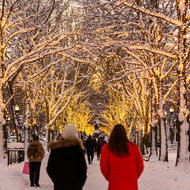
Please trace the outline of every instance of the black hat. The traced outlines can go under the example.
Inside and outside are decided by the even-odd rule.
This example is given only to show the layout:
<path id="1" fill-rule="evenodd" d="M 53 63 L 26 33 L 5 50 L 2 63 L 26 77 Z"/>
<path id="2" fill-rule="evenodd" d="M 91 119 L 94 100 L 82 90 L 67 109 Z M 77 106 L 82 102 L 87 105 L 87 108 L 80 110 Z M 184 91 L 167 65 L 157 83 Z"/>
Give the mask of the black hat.
<path id="1" fill-rule="evenodd" d="M 34 141 L 39 140 L 39 136 L 35 134 L 33 134 L 32 137 Z"/>

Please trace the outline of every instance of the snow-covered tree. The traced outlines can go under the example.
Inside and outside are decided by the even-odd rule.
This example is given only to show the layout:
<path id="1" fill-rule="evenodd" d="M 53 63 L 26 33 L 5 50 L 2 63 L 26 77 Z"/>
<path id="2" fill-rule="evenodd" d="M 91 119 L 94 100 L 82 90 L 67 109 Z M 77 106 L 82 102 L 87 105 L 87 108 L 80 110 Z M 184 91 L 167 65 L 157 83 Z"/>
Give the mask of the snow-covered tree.
<path id="1" fill-rule="evenodd" d="M 179 90 L 180 94 L 187 94 L 185 88 L 185 82 L 186 72 L 189 66 L 186 62 L 189 54 L 189 49 L 182 46 L 188 47 L 188 22 L 189 18 L 187 9 L 188 9 L 187 1 L 165 1 L 161 2 L 157 1 L 116 1 L 100 1 L 96 2 L 88 1 L 84 1 L 83 5 L 87 13 L 84 18 L 88 21 L 88 32 L 83 32 L 86 39 L 84 43 L 88 40 L 88 52 L 99 57 L 102 54 L 115 57 L 115 65 L 117 64 L 115 71 L 119 76 L 109 81 L 110 82 L 115 83 L 131 73 L 140 71 L 141 70 L 149 70 L 148 76 L 154 87 L 154 91 L 156 98 L 155 104 L 159 106 L 157 110 L 160 116 L 161 132 L 161 143 L 160 160 L 167 160 L 167 148 L 166 135 L 164 121 L 165 117 L 164 112 L 164 104 L 176 85 L 176 75 L 172 77 L 177 64 L 178 76 L 180 77 L 178 81 Z M 179 96 L 179 111 L 184 110 L 185 102 L 184 96 Z M 166 90 L 167 86 L 164 82 L 169 75 L 170 81 L 170 88 Z M 185 122 L 188 113 L 187 108 L 183 118 Z M 155 125 L 155 119 L 153 119 L 152 125 Z M 189 142 L 187 135 L 183 139 L 187 138 L 186 142 Z M 178 26 L 182 26 L 180 30 L 178 30 Z M 184 52 L 180 57 L 176 56 Z M 182 59 L 182 64 L 178 61 Z M 98 64 L 96 68 L 100 68 Z M 123 68 L 119 68 L 122 64 Z M 118 87 L 118 83 L 114 85 Z M 181 68 L 184 72 L 180 71 Z M 179 44 L 181 45 L 179 49 Z"/>
<path id="2" fill-rule="evenodd" d="M 170 53 L 167 51 L 162 52 L 162 49 L 156 50 L 152 49 L 151 51 L 159 51 L 158 54 L 170 56 L 173 61 L 177 63 L 177 72 L 178 80 L 177 84 L 178 90 L 177 89 L 178 95 L 178 106 L 179 112 L 178 117 L 179 123 L 178 121 L 179 136 L 178 153 L 176 163 L 178 167 L 185 166 L 185 167 L 189 166 L 190 160 L 190 153 L 188 149 L 189 143 L 189 135 L 188 137 L 189 126 L 187 120 L 187 116 L 189 113 L 187 106 L 187 72 L 189 68 L 189 27 L 189 19 L 190 21 L 189 12 L 189 5 L 187 0 L 177 0 L 175 1 L 170 1 L 163 4 L 163 6 L 159 6 L 159 10 L 155 11 L 148 8 L 143 4 L 140 6 L 132 4 L 126 1 L 121 1 L 116 4 L 121 5 L 131 8 L 131 9 L 144 14 L 144 15 L 148 15 L 153 18 L 156 18 L 168 24 L 174 29 L 172 35 L 173 41 L 171 45 L 174 44 Z M 163 7 L 166 7 L 165 13 L 164 11 Z"/>
<path id="3" fill-rule="evenodd" d="M 59 131 L 63 131 L 62 130 L 64 126 L 65 125 L 74 124 L 72 125 L 76 126 L 78 131 L 85 133 L 88 135 L 92 135 L 93 134 L 95 129 L 94 128 L 90 122 L 92 120 L 93 114 L 89 107 L 90 107 L 88 102 L 87 100 L 83 100 L 85 94 L 77 93 L 72 99 L 69 105 L 61 115 L 61 119 L 64 123 L 64 125 L 62 124 L 63 125 L 59 125 Z M 64 120 L 65 118 L 65 122 Z"/>
<path id="4" fill-rule="evenodd" d="M 0 110 L 1 126 L 0 124 L 1 129 L 0 130 L 2 135 L 2 124 L 6 122 L 3 119 L 3 112 L 6 108 L 5 99 L 5 90 L 8 83 L 14 79 L 15 80 L 18 74 L 22 69 L 25 66 L 30 63 L 36 64 L 39 60 L 46 56 L 53 55 L 64 52 L 67 54 L 66 51 L 70 48 L 69 46 L 65 47 L 63 46 L 63 42 L 68 40 L 74 32 L 62 31 L 58 30 L 55 26 L 59 23 L 60 16 L 63 11 L 68 8 L 67 3 L 68 5 L 69 0 L 64 2 L 54 1 L 39 1 L 35 0 L 25 1 L 15 0 L 17 1 L 9 0 L 11 1 L 3 0 L 0 3 L 0 63 L 1 67 L 0 72 L 0 101 L 1 105 Z M 0 136 L 1 141 L 3 136 Z"/>
<path id="5" fill-rule="evenodd" d="M 118 94 L 120 93 L 110 91 L 109 96 L 109 101 L 107 105 L 105 105 L 105 110 L 103 110 L 100 114 L 100 118 L 102 118 L 102 126 L 100 129 L 108 135 L 110 135 L 110 133 L 114 126 L 119 123 L 120 124 L 121 124 L 125 127 L 129 138 L 133 139 L 134 137 L 131 136 L 132 132 L 132 131 L 136 126 L 135 124 L 136 112 L 134 108 L 134 107 L 133 103 L 132 105 L 130 99 L 128 99 L 123 95 L 125 94 Z"/>

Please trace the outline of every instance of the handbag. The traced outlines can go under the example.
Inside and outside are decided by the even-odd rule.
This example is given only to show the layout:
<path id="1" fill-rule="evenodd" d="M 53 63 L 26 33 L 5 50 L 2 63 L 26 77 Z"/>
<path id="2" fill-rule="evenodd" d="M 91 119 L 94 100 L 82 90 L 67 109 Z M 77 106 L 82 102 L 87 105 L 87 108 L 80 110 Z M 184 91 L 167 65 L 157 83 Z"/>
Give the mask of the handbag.
<path id="1" fill-rule="evenodd" d="M 26 162 L 24 163 L 23 172 L 21 173 L 29 175 L 30 173 L 30 171 L 29 162 Z"/>

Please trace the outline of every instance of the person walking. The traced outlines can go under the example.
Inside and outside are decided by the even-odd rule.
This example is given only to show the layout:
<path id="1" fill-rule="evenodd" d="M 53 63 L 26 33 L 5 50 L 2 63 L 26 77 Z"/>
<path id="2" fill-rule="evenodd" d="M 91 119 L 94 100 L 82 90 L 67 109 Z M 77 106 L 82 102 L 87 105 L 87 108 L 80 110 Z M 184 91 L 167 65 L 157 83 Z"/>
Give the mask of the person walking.
<path id="1" fill-rule="evenodd" d="M 100 158 L 101 148 L 101 139 L 100 136 L 97 140 L 96 145 L 97 156 L 97 160 L 101 159 Z"/>
<path id="2" fill-rule="evenodd" d="M 35 134 L 33 135 L 32 136 L 32 140 L 27 149 L 27 156 L 29 161 L 30 175 L 30 186 L 34 186 L 38 187 L 40 186 L 39 183 L 40 171 L 41 163 L 44 157 L 44 149 L 42 145 L 39 141 L 39 136 Z"/>
<path id="3" fill-rule="evenodd" d="M 96 144 L 95 146 L 94 140 L 91 136 L 90 134 L 89 136 L 85 142 L 85 146 L 87 154 L 88 162 L 90 165 L 93 161 L 94 155 L 94 151 Z"/>
<path id="4" fill-rule="evenodd" d="M 102 149 L 105 144 L 107 144 L 107 141 L 105 140 L 105 136 L 102 136 L 101 140 L 100 151 L 100 153 Z"/>
<path id="5" fill-rule="evenodd" d="M 105 144 L 102 150 L 100 160 L 100 165 L 101 171 L 106 180 L 109 182 L 108 186 L 108 190 L 138 190 L 138 179 L 140 176 L 143 170 L 144 166 L 142 157 L 140 152 L 137 146 L 129 141 L 124 127 L 120 124 L 117 124 L 113 129 L 107 144 Z"/>
<path id="6" fill-rule="evenodd" d="M 84 148 L 82 142 L 78 137 L 78 133 L 76 127 L 72 125 L 67 125 L 69 126 L 64 127 L 61 138 L 55 142 L 51 142 L 48 146 L 51 150 L 48 161 L 47 168 L 47 172 L 52 181 L 54 185 L 54 190 L 82 190 L 82 188 L 85 183 L 87 176 L 87 167 L 84 155 Z"/>

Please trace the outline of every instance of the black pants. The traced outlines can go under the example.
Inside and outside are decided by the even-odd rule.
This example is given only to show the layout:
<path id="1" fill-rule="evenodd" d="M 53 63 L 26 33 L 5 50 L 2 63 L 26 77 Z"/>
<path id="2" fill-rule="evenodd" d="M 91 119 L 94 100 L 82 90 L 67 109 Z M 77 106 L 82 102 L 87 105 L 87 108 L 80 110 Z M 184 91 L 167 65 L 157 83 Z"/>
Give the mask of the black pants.
<path id="1" fill-rule="evenodd" d="M 92 151 L 88 152 L 87 150 L 87 154 L 88 162 L 90 165 L 93 160 L 94 156 L 94 152 Z"/>
<path id="2" fill-rule="evenodd" d="M 97 150 L 97 160 L 101 159 L 100 158 L 100 155 L 101 151 L 99 150 Z"/>
<path id="3" fill-rule="evenodd" d="M 31 162 L 29 163 L 30 169 L 30 181 L 31 185 L 35 185 L 34 184 L 38 185 L 39 184 L 39 180 L 40 172 L 41 162 Z"/>

